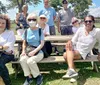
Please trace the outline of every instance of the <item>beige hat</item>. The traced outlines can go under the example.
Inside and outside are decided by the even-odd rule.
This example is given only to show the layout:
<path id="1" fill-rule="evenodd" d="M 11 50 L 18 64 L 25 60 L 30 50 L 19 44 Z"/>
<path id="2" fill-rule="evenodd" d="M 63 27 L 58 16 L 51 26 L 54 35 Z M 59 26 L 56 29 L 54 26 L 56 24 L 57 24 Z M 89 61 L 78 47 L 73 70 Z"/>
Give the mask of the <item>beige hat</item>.
<path id="1" fill-rule="evenodd" d="M 71 22 L 72 24 L 77 21 L 80 22 L 78 21 L 80 20 L 75 17 L 73 17 Z"/>
<path id="2" fill-rule="evenodd" d="M 45 16 L 45 15 L 40 15 L 40 17 L 48 18 Z"/>

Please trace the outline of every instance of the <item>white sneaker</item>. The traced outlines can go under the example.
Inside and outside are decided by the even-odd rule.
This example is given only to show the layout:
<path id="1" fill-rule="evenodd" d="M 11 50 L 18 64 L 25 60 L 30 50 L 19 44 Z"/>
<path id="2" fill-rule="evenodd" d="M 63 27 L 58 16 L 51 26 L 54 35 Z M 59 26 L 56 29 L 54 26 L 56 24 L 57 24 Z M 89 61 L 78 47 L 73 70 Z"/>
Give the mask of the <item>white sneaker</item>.
<path id="1" fill-rule="evenodd" d="M 76 79 L 75 78 L 71 78 L 70 81 L 72 83 L 76 82 Z"/>
<path id="2" fill-rule="evenodd" d="M 28 79 L 26 79 L 23 85 L 30 85 L 30 83 L 26 80 Z"/>
<path id="3" fill-rule="evenodd" d="M 68 70 L 66 74 L 62 77 L 63 79 L 68 78 L 70 78 L 78 76 L 78 73 L 73 70 Z"/>

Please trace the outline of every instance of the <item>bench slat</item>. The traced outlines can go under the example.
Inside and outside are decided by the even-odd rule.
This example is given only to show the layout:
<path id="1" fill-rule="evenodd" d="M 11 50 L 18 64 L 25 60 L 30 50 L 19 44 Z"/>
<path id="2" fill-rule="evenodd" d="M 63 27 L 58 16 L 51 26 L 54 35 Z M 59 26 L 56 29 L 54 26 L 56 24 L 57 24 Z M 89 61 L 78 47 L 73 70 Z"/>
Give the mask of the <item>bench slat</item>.
<path id="1" fill-rule="evenodd" d="M 65 43 L 51 43 L 52 45 L 59 46 L 65 46 L 67 44 Z"/>
<path id="2" fill-rule="evenodd" d="M 56 63 L 65 62 L 64 58 L 62 57 L 64 56 L 50 56 L 47 58 L 45 58 L 39 62 L 37 63 Z M 97 59 L 97 55 L 92 55 L 87 58 L 89 59 L 83 60 L 84 59 L 78 60 L 74 60 L 74 62 L 90 62 L 95 61 L 93 62 L 99 61 Z M 11 62 L 14 63 L 19 63 L 19 61 L 15 61 L 17 62 Z"/>

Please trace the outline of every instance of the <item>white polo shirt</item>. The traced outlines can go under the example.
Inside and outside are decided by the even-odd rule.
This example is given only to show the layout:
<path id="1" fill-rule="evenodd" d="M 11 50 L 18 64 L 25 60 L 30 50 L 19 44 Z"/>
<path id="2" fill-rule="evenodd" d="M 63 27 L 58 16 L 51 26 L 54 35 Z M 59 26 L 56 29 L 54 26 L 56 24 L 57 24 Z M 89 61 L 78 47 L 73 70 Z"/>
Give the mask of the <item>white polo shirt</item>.
<path id="1" fill-rule="evenodd" d="M 99 51 L 100 53 L 100 29 L 96 28 L 95 27 L 92 31 L 91 30 L 87 36 L 85 33 L 86 31 L 84 27 L 82 27 L 77 30 L 79 31 L 77 31 L 72 39 L 73 45 L 75 45 L 76 48 L 79 52 L 83 58 L 84 59 L 86 59 L 87 54 L 90 52 L 95 45 L 97 43 L 98 43 Z"/>
<path id="2" fill-rule="evenodd" d="M 8 52 L 12 50 L 13 52 L 14 50 L 15 37 L 14 32 L 10 30 L 6 30 L 1 34 L 0 35 L 0 45 L 6 46 L 10 46 L 9 47 L 6 51 Z"/>

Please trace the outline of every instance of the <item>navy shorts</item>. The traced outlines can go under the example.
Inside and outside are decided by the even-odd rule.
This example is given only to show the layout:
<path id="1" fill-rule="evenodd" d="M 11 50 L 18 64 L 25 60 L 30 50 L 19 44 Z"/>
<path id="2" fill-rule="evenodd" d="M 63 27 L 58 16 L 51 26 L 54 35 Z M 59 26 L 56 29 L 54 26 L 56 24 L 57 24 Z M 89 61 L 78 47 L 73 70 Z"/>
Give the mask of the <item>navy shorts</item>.
<path id="1" fill-rule="evenodd" d="M 61 31 L 61 35 L 72 35 L 73 34 L 72 27 L 73 26 L 62 26 L 60 27 Z"/>

